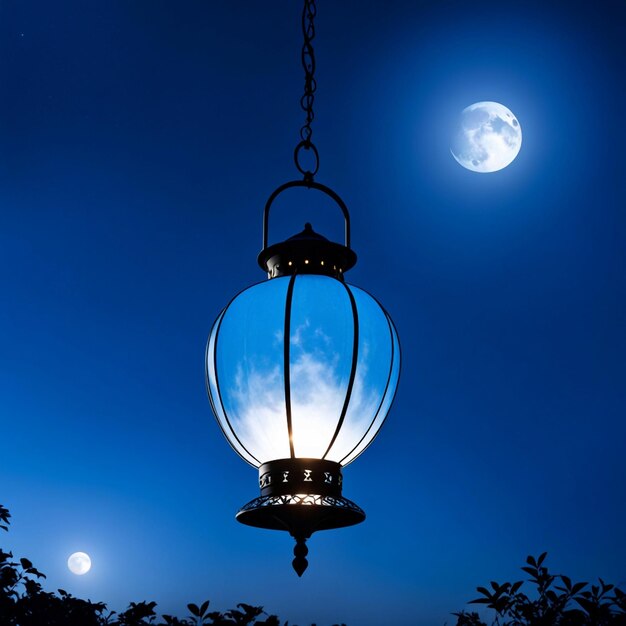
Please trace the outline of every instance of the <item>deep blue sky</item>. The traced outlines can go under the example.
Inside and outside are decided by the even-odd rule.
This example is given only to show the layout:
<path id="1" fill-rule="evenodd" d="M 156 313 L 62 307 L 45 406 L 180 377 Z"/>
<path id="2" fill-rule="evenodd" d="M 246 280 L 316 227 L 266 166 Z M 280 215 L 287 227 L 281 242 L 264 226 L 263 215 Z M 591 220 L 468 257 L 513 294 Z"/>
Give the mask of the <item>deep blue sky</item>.
<path id="1" fill-rule="evenodd" d="M 0 501 L 13 512 L 14 526 L 1 542 L 48 574 L 47 585 L 123 608 L 130 600 L 155 599 L 164 611 L 184 614 L 185 603 L 210 598 L 218 610 L 242 601 L 261 604 L 293 623 L 440 626 L 488 580 L 516 578 L 525 555 L 549 550 L 548 566 L 578 578 L 626 582 L 626 463 L 626 274 L 626 17 L 622 2 L 319 2 L 317 26 L 318 87 L 314 136 L 322 157 L 318 180 L 340 192 L 351 209 L 358 266 L 347 277 L 381 299 L 397 324 L 403 349 L 403 370 L 396 402 L 376 443 L 345 472 L 345 494 L 366 509 L 368 520 L 356 528 L 313 535 L 309 571 L 299 580 L 290 568 L 292 541 L 288 536 L 238 525 L 233 513 L 256 494 L 256 472 L 233 453 L 212 417 L 204 386 L 203 352 L 212 321 L 234 293 L 264 277 L 257 266 L 263 202 L 275 187 L 297 175 L 290 159 L 303 119 L 298 103 L 302 87 L 298 2 L 100 1 L 68 0 L 62 3 L 8 0 L 0 3 Z M 448 152 L 453 119 L 464 107 L 481 100 L 497 100 L 514 111 L 523 129 L 523 148 L 511 167 L 487 176 L 463 170 Z M 306 218 L 328 236 L 340 236 L 339 219 L 324 202 L 305 212 L 311 198 L 294 193 L 277 210 L 276 239 L 297 232 Z M 92 554 L 94 569 L 84 578 L 70 577 L 64 561 L 76 549 Z"/>

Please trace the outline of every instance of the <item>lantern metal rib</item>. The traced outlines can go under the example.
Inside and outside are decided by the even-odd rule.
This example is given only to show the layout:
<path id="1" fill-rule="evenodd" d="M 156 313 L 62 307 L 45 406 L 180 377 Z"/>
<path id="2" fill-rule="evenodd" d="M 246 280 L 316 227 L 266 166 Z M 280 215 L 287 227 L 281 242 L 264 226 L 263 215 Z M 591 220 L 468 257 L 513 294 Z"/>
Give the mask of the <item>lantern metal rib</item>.
<path id="1" fill-rule="evenodd" d="M 217 347 L 220 328 L 225 315 L 227 311 L 237 296 L 235 296 L 223 310 L 216 324 L 215 334 L 213 340 L 214 344 L 213 349 L 213 364 L 215 381 L 215 385 L 217 392 L 219 404 L 226 423 L 234 438 L 246 453 L 259 464 L 261 463 L 247 448 L 241 441 L 232 425 L 222 399 L 222 395 L 219 383 L 219 379 L 217 361 Z M 249 462 L 239 451 L 235 446 L 232 446 L 242 459 Z M 217 419 L 218 423 L 227 439 L 230 440 L 221 424 L 219 419 Z M 217 418 L 216 406 L 211 398 L 212 407 Z M 212 397 L 212 395 L 209 387 L 209 397 Z M 209 380 L 207 371 L 207 382 Z M 207 342 L 207 352 L 209 345 Z"/>
<path id="2" fill-rule="evenodd" d="M 359 322 L 357 306 L 353 295 L 348 285 L 340 281 L 347 293 L 350 301 L 353 319 L 353 344 L 351 369 L 345 398 L 341 414 L 334 434 L 332 437 L 327 449 L 323 455 L 322 459 L 326 458 L 337 438 L 342 427 L 350 401 L 354 384 L 356 373 L 358 357 L 359 329 Z"/>
<path id="3" fill-rule="evenodd" d="M 378 301 L 378 300 L 369 294 L 375 300 L 376 300 L 383 311 L 388 324 L 391 341 L 391 357 L 390 361 L 389 372 L 383 393 L 375 415 L 367 429 L 361 438 L 348 454 L 345 455 L 339 462 L 342 466 L 346 459 L 350 458 L 354 451 L 358 449 L 361 444 L 365 439 L 374 425 L 387 398 L 387 395 L 392 378 L 395 362 L 395 344 L 394 333 L 397 337 L 397 332 L 394 324 L 387 312 Z M 388 411 L 383 420 L 378 431 L 363 449 L 355 457 L 351 459 L 351 463 L 364 453 L 376 438 L 388 416 Z M 393 397 L 390 403 L 393 404 Z M 394 391 L 394 397 L 397 387 Z"/>
<path id="4" fill-rule="evenodd" d="M 228 441 L 228 437 L 218 417 L 218 412 L 210 389 L 209 366 L 209 357 L 210 341 L 211 337 L 209 337 L 205 352 L 205 386 L 212 410 L 221 431 Z M 221 320 L 226 309 L 223 309 L 215 323 L 218 324 Z M 243 456 L 233 447 L 233 448 L 242 459 L 245 460 Z M 212 360 L 215 368 L 215 355 Z M 224 411 L 223 405 L 221 410 Z"/>
<path id="5" fill-rule="evenodd" d="M 291 335 L 291 312 L 294 286 L 295 284 L 296 274 L 294 273 L 290 278 L 286 296 L 285 311 L 284 336 L 284 371 L 283 375 L 284 381 L 285 405 L 290 453 L 291 458 L 295 458 L 293 438 L 293 432 L 291 407 L 290 370 L 290 349 L 291 341 L 289 340 Z"/>

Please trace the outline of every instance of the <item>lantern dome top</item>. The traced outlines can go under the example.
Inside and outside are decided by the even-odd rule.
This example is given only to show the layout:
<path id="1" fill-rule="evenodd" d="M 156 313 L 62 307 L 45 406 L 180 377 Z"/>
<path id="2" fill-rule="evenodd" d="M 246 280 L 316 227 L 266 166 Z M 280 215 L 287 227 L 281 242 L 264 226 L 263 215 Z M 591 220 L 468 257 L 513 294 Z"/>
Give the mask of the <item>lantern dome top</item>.
<path id="1" fill-rule="evenodd" d="M 317 274 L 331 276 L 343 280 L 343 274 L 356 264 L 357 256 L 355 252 L 348 247 L 331 241 L 314 231 L 310 223 L 306 223 L 303 231 L 292 236 L 282 242 L 274 244 L 263 249 L 258 257 L 258 262 L 261 268 L 268 273 L 268 278 L 298 274 Z"/>

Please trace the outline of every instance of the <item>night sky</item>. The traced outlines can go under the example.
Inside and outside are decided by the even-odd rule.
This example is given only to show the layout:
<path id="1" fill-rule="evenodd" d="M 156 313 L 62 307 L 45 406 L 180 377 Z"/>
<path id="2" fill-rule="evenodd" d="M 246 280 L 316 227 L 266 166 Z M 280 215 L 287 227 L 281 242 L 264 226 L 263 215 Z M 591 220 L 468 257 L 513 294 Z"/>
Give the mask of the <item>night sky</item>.
<path id="1" fill-rule="evenodd" d="M 293 540 L 286 534 L 249 528 L 235 522 L 237 508 L 258 494 L 257 471 L 240 460 L 220 433 L 206 396 L 203 359 L 207 336 L 218 313 L 239 290 L 265 278 L 257 264 L 264 202 L 276 186 L 298 176 L 291 158 L 304 117 L 298 103 L 303 87 L 299 2 L 5 0 L 0 6 L 0 502 L 12 511 L 13 525 L 1 544 L 47 573 L 46 589 L 63 588 L 121 611 L 130 601 L 157 600 L 162 611 L 185 616 L 187 603 L 211 599 L 215 611 L 250 602 L 299 625 L 345 622 L 350 626 L 443 626 L 488 580 L 517 580 L 526 555 L 549 551 L 547 565 L 574 578 L 626 584 L 626 270 L 626 9 L 623 2 L 319 2 L 315 44 L 318 86 L 313 136 L 322 158 L 318 180 L 340 193 L 351 210 L 357 265 L 346 278 L 380 299 L 396 323 L 404 353 L 396 402 L 377 440 L 344 474 L 344 494 L 364 508 L 369 518 L 361 526 L 313 535 L 308 572 L 299 580 L 291 568 Z M 520 154 L 508 168 L 487 175 L 466 171 L 448 150 L 455 118 L 464 107 L 483 100 L 500 102 L 515 112 L 524 133 Z M 330 238 L 341 239 L 341 218 L 331 205 L 303 189 L 277 206 L 271 237 L 276 241 L 301 230 L 305 220 Z M 94 567 L 84 578 L 70 575 L 65 559 L 77 549 L 90 553 Z"/>

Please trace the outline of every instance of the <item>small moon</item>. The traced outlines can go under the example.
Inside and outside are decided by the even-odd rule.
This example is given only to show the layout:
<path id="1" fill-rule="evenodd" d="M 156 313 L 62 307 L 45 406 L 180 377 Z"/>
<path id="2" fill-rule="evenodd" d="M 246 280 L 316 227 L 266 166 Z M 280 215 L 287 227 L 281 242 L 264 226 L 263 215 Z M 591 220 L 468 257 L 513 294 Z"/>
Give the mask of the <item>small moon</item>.
<path id="1" fill-rule="evenodd" d="M 522 142 L 522 133 L 520 124 L 515 115 L 506 107 L 500 103 L 486 101 L 476 103 L 467 107 L 461 112 L 450 147 L 451 152 L 456 161 L 466 169 L 480 173 L 488 173 L 500 170 L 508 166 L 517 156 L 520 150 Z"/>
<path id="2" fill-rule="evenodd" d="M 91 568 L 91 560 L 88 554 L 81 552 L 74 552 L 68 559 L 67 564 L 70 571 L 74 574 L 79 575 L 83 575 L 87 573 Z"/>

